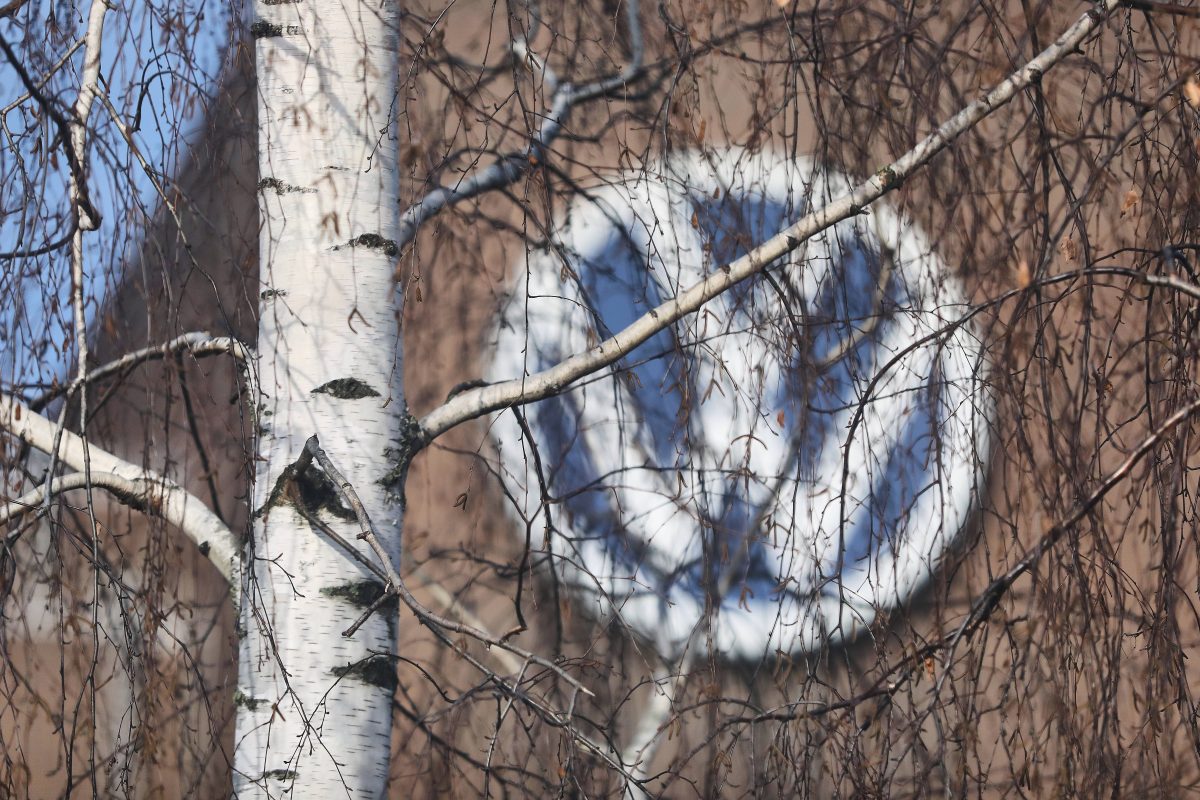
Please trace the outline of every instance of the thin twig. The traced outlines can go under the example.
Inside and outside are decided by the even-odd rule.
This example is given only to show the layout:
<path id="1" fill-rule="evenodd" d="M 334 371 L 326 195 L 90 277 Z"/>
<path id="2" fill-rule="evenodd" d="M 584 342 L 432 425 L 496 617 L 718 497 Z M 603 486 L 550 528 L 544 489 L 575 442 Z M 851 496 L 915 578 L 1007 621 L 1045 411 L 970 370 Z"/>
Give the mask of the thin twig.
<path id="1" fill-rule="evenodd" d="M 69 62 L 77 50 L 85 44 L 85 39 L 81 38 L 75 41 L 50 68 L 35 85 L 36 89 L 41 90 L 65 64 Z M 0 109 L 0 117 L 5 115 L 34 96 L 27 92 Z M 4 17 L 2 11 L 0 11 L 0 17 Z"/>
<path id="2" fill-rule="evenodd" d="M 355 514 L 360 526 L 359 539 L 367 542 L 374 552 L 385 573 L 389 590 L 400 585 L 401 579 L 379 539 L 366 509 L 353 486 L 336 467 L 320 447 L 318 437 L 314 434 L 306 441 L 305 452 L 315 459 L 322 469 L 333 481 L 343 499 Z M 302 468 L 307 465 L 296 462 Z"/>
<path id="3" fill-rule="evenodd" d="M 401 214 L 400 229 L 397 243 L 401 248 L 411 242 L 422 224 L 445 208 L 494 190 L 509 186 L 542 162 L 551 145 L 560 134 L 572 111 L 578 104 L 619 90 L 639 79 L 643 72 L 644 51 L 641 30 L 639 0 L 624 0 L 625 14 L 631 42 L 630 63 L 618 74 L 579 86 L 566 82 L 561 83 L 547 64 L 529 51 L 527 41 L 520 39 L 513 42 L 513 52 L 521 62 L 540 72 L 544 85 L 551 88 L 552 99 L 538 129 L 523 152 L 505 155 L 455 186 L 435 188 Z"/>
<path id="4" fill-rule="evenodd" d="M 98 223 L 101 218 L 88 197 L 86 186 L 86 174 L 83 165 L 79 163 L 75 150 L 72 146 L 72 135 L 70 122 L 53 100 L 43 94 L 24 68 L 24 62 L 13 50 L 5 38 L 0 34 L 0 48 L 16 72 L 30 95 L 38 102 L 39 106 L 51 119 L 58 130 L 73 181 L 78 183 L 81 189 L 77 199 L 81 210 L 92 220 Z"/>
<path id="5" fill-rule="evenodd" d="M 13 16 L 30 1 L 28 0 L 9 0 L 11 1 L 0 7 L 0 18 L 5 18 Z"/>
<path id="6" fill-rule="evenodd" d="M 338 545 L 352 558 L 382 581 L 387 581 L 387 574 L 384 569 L 370 559 L 331 526 L 310 511 L 301 504 L 296 504 L 297 511 L 311 524 L 315 526 Z M 297 464 L 302 466 L 302 460 L 298 460 Z"/>
<path id="7" fill-rule="evenodd" d="M 953 654 L 961 643 L 969 640 L 993 615 L 1004 597 L 1019 577 L 1033 570 L 1044 556 L 1072 529 L 1085 517 L 1150 453 L 1180 424 L 1200 414 L 1200 399 L 1177 410 L 1155 431 L 1142 441 L 1122 463 L 1102 480 L 1096 489 L 1059 523 L 1043 534 L 1013 567 L 993 580 L 978 594 L 966 616 L 954 631 L 915 650 L 888 670 L 869 687 L 855 696 L 828 703 L 791 703 L 777 708 L 760 711 L 751 716 L 732 717 L 722 722 L 722 728 L 740 724 L 755 724 L 768 721 L 787 721 L 824 716 L 836 711 L 852 709 L 871 699 L 894 696 L 912 675 L 924 669 L 925 659 L 946 650 Z M 677 716 L 685 714 L 712 700 L 677 709 Z M 948 669 L 938 678 L 937 689 L 942 688 Z M 948 666 L 952 659 L 948 657 L 944 660 Z"/>
<path id="8" fill-rule="evenodd" d="M 484 622 L 435 579 L 427 574 L 420 566 L 410 568 L 410 578 L 416 578 L 421 581 L 421 587 L 433 594 L 435 598 L 444 608 L 446 612 L 454 614 L 467 624 L 482 629 L 486 627 Z M 523 666 L 514 654 L 504 649 L 493 649 L 492 654 L 511 675 L 523 670 Z"/>
<path id="9" fill-rule="evenodd" d="M 294 463 L 297 469 L 304 470 L 314 459 L 332 480 L 343 500 L 355 513 L 360 526 L 359 538 L 366 540 L 380 560 L 387 583 L 383 597 L 399 596 L 424 625 L 463 634 L 491 647 L 497 647 L 513 654 L 528 662 L 537 664 L 555 673 L 578 691 L 590 696 L 595 694 L 555 663 L 509 643 L 502 637 L 498 637 L 478 627 L 439 616 L 421 604 L 404 583 L 379 540 L 377 532 L 354 488 L 335 467 L 319 445 L 318 436 L 309 437 L 300 458 Z M 362 615 L 343 635 L 350 636 L 370 617 L 369 613 Z M 372 613 L 385 605 L 380 597 L 368 611 Z M 341 539 L 343 546 L 350 544 Z"/>
<path id="10" fill-rule="evenodd" d="M 1122 6 L 1150 13 L 1162 13 L 1170 15 L 1194 18 L 1200 18 L 1200 7 L 1184 6 L 1176 3 L 1162 2 L 1155 0 L 1122 0 Z"/>

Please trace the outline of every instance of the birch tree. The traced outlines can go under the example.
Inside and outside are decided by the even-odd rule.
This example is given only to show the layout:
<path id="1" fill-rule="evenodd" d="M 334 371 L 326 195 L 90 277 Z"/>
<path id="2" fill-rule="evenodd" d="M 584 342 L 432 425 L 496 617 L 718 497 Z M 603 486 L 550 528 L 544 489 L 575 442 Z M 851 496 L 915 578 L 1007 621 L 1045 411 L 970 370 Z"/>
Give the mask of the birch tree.
<path id="1" fill-rule="evenodd" d="M 392 285 L 399 223 L 396 201 L 398 140 L 391 118 L 398 76 L 395 4 L 348 4 L 327 11 L 308 4 L 261 3 L 252 26 L 258 83 L 261 298 L 258 371 L 263 398 L 256 412 L 259 427 L 254 526 L 241 624 L 235 792 L 240 796 L 272 796 L 295 791 L 306 795 L 379 797 L 386 787 L 394 674 L 394 621 L 372 612 L 349 637 L 346 617 L 378 610 L 374 602 L 395 589 L 393 561 L 398 557 L 403 510 L 401 501 L 406 409 Z M 378 534 L 355 523 L 371 519 Z"/>
<path id="2" fill-rule="evenodd" d="M 59 175 L 59 192 L 21 191 L 39 211 L 56 198 L 67 236 L 15 234 L 9 263 L 45 257 L 66 266 L 64 376 L 46 386 L 5 374 L 0 414 L 11 470 L 1 510 L 10 589 L 37 556 L 17 554 L 27 542 L 74 542 L 84 567 L 59 581 L 85 590 L 40 596 L 66 648 L 69 629 L 145 628 L 116 639 L 125 708 L 140 707 L 134 664 L 148 651 L 188 650 L 176 631 L 192 609 L 172 608 L 117 566 L 126 555 L 104 540 L 117 504 L 160 521 L 171 542 L 210 561 L 237 609 L 235 727 L 225 750 L 236 796 L 379 796 L 408 790 L 390 762 L 394 710 L 449 758 L 472 790 L 657 792 L 747 790 L 876 789 L 937 772 L 946 787 L 982 782 L 939 756 L 979 751 L 968 729 L 978 715 L 979 653 L 1020 637 L 1016 589 L 1071 543 L 1073 592 L 1094 586 L 1078 538 L 1150 462 L 1163 500 L 1161 607 L 1145 623 L 1170 670 L 1144 696 L 1187 695 L 1168 623 L 1179 603 L 1176 554 L 1187 535 L 1186 433 L 1200 405 L 1181 387 L 1129 401 L 1117 367 L 1090 365 L 1095 304 L 1081 312 L 1083 377 L 1061 388 L 1071 408 L 1099 410 L 1087 464 L 1054 450 L 1054 467 L 1076 470 L 1070 494 L 1043 468 L 1044 525 L 1030 540 L 1024 516 L 1012 513 L 1013 540 L 970 587 L 960 609 L 891 651 L 913 591 L 964 563 L 943 564 L 938 554 L 983 505 L 986 444 L 992 433 L 979 319 L 1038 319 L 1056 288 L 1123 282 L 1120 304 L 1141 304 L 1135 290 L 1168 294 L 1181 330 L 1196 289 L 1184 226 L 1126 266 L 1063 233 L 1096 191 L 1090 181 L 1079 197 L 1045 129 L 1025 154 L 1043 169 L 1019 177 L 1042 190 L 1036 253 L 972 297 L 941 251 L 958 232 L 917 226 L 913 198 L 935 198 L 949 157 L 992 135 L 994 120 L 1028 104 L 1045 127 L 1047 94 L 1065 62 L 1120 35 L 1112 18 L 1161 20 L 1189 14 L 1175 5 L 1105 0 L 1047 35 L 1027 7 L 1023 40 L 963 98 L 957 86 L 900 136 L 851 143 L 842 169 L 692 127 L 687 150 L 674 130 L 695 122 L 677 102 L 708 56 L 814 65 L 812 97 L 821 134 L 836 132 L 820 77 L 836 20 L 782 3 L 714 32 L 719 12 L 688 5 L 697 20 L 678 20 L 678 4 L 609 8 L 600 45 L 536 3 L 514 5 L 494 63 L 483 44 L 441 60 L 443 8 L 428 19 L 390 5 L 260 2 L 244 27 L 253 48 L 258 109 L 257 339 L 183 330 L 99 364 L 92 351 L 98 246 L 116 200 L 94 188 L 99 145 L 122 147 L 181 232 L 179 197 L 144 156 L 135 112 L 115 98 L 101 47 L 114 10 L 97 1 L 53 64 L 0 39 L 21 91 L 3 113 L 21 109 L 24 128 L 5 132 L 13 169 Z M 405 498 L 410 465 L 451 433 L 491 414 L 487 432 L 469 434 L 516 509 L 518 558 L 511 607 L 482 619 L 438 583 L 424 590 L 445 609 L 433 611 L 417 595 Z M 420 260 L 456 213 L 479 230 L 510 233 L 486 205 L 501 198 L 521 208 L 523 230 L 513 298 L 497 317 L 495 354 L 474 372 L 448 368 L 450 395 L 410 411 L 404 378 L 434 362 L 405 366 L 401 321 L 433 265 Z M 247 499 L 225 490 L 199 439 L 194 470 L 102 447 L 93 411 L 105 383 L 147 366 L 203 359 L 241 371 L 233 405 L 245 409 L 255 481 Z M 397 620 L 421 626 L 470 679 L 423 672 L 415 682 L 453 714 L 484 696 L 494 705 L 481 740 L 440 734 L 397 671 L 418 658 L 397 646 Z M 443 77 L 462 115 L 441 128 L 484 124 L 483 142 L 433 155 L 406 111 L 406 75 L 421 58 Z M 648 676 L 635 680 L 591 653 L 599 633 L 570 655 L 528 629 L 527 612 L 560 629 L 571 603 L 626 633 Z M 805 346 L 830 363 L 855 361 L 832 410 L 764 409 L 762 397 L 786 394 L 791 360 Z M 822 283 L 846 281 L 857 252 L 882 290 L 862 322 L 842 308 L 827 352 L 774 326 L 818 327 Z M 646 404 L 641 365 L 692 357 L 680 393 L 727 380 L 737 394 L 687 406 L 694 419 Z M 699 200 L 728 196 L 743 181 L 759 203 L 783 209 L 771 225 L 738 222 L 737 246 L 722 254 Z M 138 720 L 72 767 L 74 733 L 63 735 L 67 784 L 132 788 L 127 777 L 97 777 L 116 752 L 152 750 Z M 775 702 L 729 694 L 721 682 L 749 661 L 757 672 L 806 673 L 804 687 Z M 893 8 L 902 27 L 862 46 L 847 35 L 845 53 L 922 51 L 941 22 Z M 628 244 L 652 275 L 627 295 L 587 271 L 609 269 L 601 239 Z M 627 117 L 669 130 L 660 153 L 627 147 L 619 109 L 657 102 Z M 1135 103 L 1130 132 L 1169 97 L 1200 99 L 1194 80 L 1179 76 Z M 848 642 L 865 636 L 877 659 L 861 685 L 826 678 L 830 662 L 853 674 Z M 100 649 L 83 668 L 93 729 L 107 727 Z M 485 84 L 508 74 L 520 107 L 511 126 L 481 99 Z M 999 422 L 1001 471 L 1037 462 L 1037 449 Z M 878 516 L 895 537 L 876 536 L 853 565 L 845 532 Z M 1086 604 L 1101 644 L 1122 641 L 1126 616 Z M 898 449 L 935 478 L 909 485 L 880 466 Z M 743 37 L 766 32 L 809 53 L 747 54 Z M 403 176 L 444 157 L 406 206 L 398 203 Z M 665 756 L 656 748 L 704 713 L 710 726 Z M 772 564 L 750 547 L 760 526 L 783 533 Z M 618 149 L 601 167 L 576 160 L 592 138 Z M 861 88 L 847 70 L 844 113 L 856 133 Z M 672 436 L 670 458 L 639 423 L 658 415 Z M 1047 355 L 1038 341 L 1044 388 L 1074 355 Z M 1048 448 L 1060 448 L 1049 389 L 1036 418 L 1049 421 Z M 534 581 L 570 596 L 531 610 Z M 1170 337 L 1172 370 L 1187 371 L 1187 338 Z M 196 281 L 208 272 L 186 240 L 179 246 Z M 1130 412 L 1113 425 L 1103 408 L 1116 395 Z M 1107 165 L 1127 145 L 1124 131 L 1097 157 Z M 887 118 L 890 90 L 907 84 L 898 77 L 873 101 Z M 577 473 L 570 459 L 585 448 L 595 469 Z M 591 535 L 589 514 L 614 531 L 604 542 Z M 44 87 L 71 81 L 70 106 Z M 1080 267 L 1051 272 L 1054 249 Z M 589 234 L 579 208 L 604 208 Z M 1023 373 L 1002 360 L 995 385 Z M 922 434 L 891 426 L 916 414 Z M 68 717 L 65 677 L 55 719 Z M 1145 373 L 1158 375 L 1158 355 L 1145 354 Z M 1056 191 L 1073 198 L 1052 212 Z M 962 31 L 981 20 L 964 10 Z"/>

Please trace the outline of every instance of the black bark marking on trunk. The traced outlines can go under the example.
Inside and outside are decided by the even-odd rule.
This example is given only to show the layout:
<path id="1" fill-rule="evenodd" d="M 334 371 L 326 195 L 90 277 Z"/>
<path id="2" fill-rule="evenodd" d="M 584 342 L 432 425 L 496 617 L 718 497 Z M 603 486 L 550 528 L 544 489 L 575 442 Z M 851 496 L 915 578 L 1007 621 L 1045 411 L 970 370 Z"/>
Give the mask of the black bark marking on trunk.
<path id="1" fill-rule="evenodd" d="M 263 21 L 255 21 L 250 27 L 250 32 L 253 39 L 258 39 L 272 37 L 279 37 L 283 35 L 283 27 L 279 25 Z"/>
<path id="2" fill-rule="evenodd" d="M 311 187 L 303 187 L 287 183 L 279 179 L 272 177 L 268 177 L 260 180 L 257 186 L 257 191 L 273 190 L 279 195 L 294 193 L 315 194 L 317 190 Z"/>
<path id="3" fill-rule="evenodd" d="M 283 782 L 284 781 L 294 781 L 298 776 L 297 771 L 285 769 L 275 769 L 264 772 L 264 778 L 268 778 Z"/>
<path id="4" fill-rule="evenodd" d="M 310 465 L 297 474 L 294 483 L 298 491 L 300 503 L 305 509 L 314 514 L 323 509 L 334 516 L 347 521 L 357 520 L 353 511 L 342 504 L 338 491 L 331 479 L 322 471 L 314 466 Z"/>
<path id="5" fill-rule="evenodd" d="M 346 246 L 353 247 L 362 247 L 380 251 L 389 256 L 396 256 L 400 250 L 394 240 L 385 238 L 376 233 L 365 233 L 352 239 L 345 245 L 333 248 L 336 250 Z"/>
<path id="6" fill-rule="evenodd" d="M 332 674 L 340 678 L 354 678 L 374 686 L 384 689 L 390 694 L 394 692 L 398 686 L 398 679 L 393 661 L 389 656 L 376 654 L 354 663 L 341 667 L 336 667 L 331 670 Z"/>
<path id="7" fill-rule="evenodd" d="M 423 445 L 421 428 L 418 419 L 406 411 L 401 420 L 399 436 L 396 442 L 397 447 L 388 447 L 384 449 L 384 458 L 393 466 L 378 480 L 378 484 L 387 490 L 389 498 L 399 502 L 402 510 L 406 509 L 406 498 L 404 492 L 404 487 L 410 463 L 415 455 Z"/>
<path id="8" fill-rule="evenodd" d="M 333 598 L 342 599 L 359 608 L 368 608 L 386 594 L 386 586 L 378 580 L 363 580 L 326 587 L 320 590 L 321 594 Z M 393 611 L 398 608 L 398 600 L 395 596 L 390 601 L 382 606 L 382 610 L 389 610 Z"/>
<path id="9" fill-rule="evenodd" d="M 365 382 L 356 378 L 342 378 L 330 381 L 312 390 L 311 393 L 324 393 L 340 399 L 361 399 L 369 397 L 381 397 L 380 393 Z"/>
<path id="10" fill-rule="evenodd" d="M 265 705 L 268 701 L 264 699 L 250 697 L 246 695 L 241 690 L 237 690 L 233 697 L 233 702 L 236 707 L 244 707 L 251 711 L 255 711 L 261 706 Z"/>
<path id="11" fill-rule="evenodd" d="M 255 517 L 261 517 L 272 507 L 289 502 L 314 516 L 324 510 L 338 519 L 353 521 L 357 519 L 353 511 L 342 504 L 336 487 L 327 475 L 309 462 L 303 469 L 298 469 L 296 464 L 291 464 L 282 471 L 266 503 L 255 513 Z"/>

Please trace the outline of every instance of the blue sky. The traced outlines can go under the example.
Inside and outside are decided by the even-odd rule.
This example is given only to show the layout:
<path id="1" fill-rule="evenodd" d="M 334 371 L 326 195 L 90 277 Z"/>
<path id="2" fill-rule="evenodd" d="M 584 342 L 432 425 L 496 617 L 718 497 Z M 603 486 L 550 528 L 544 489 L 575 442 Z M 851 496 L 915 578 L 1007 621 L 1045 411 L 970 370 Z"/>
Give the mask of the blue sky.
<path id="1" fill-rule="evenodd" d="M 102 73 L 112 105 L 130 126 L 140 125 L 133 141 L 160 180 L 167 184 L 187 157 L 188 144 L 214 86 L 227 48 L 234 11 L 229 0 L 174 0 L 114 5 L 105 18 Z M 13 65 L 0 55 L 0 109 L 8 109 L 0 121 L 0 255 L 29 250 L 60 239 L 70 230 L 67 195 L 68 165 L 52 124 L 33 99 L 17 102 L 26 91 Z M 69 296 L 69 248 L 64 247 L 30 258 L 0 257 L 0 387 L 45 382 L 62 375 L 73 356 Z M 113 284 L 125 254 L 137 246 L 145 223 L 158 206 L 153 184 L 118 131 L 105 104 L 97 100 L 90 115 L 90 197 L 104 218 L 99 230 L 85 235 L 87 312 L 92 317 Z M 66 57 L 41 91 L 67 114 L 77 95 L 84 48 L 71 49 L 83 33 L 88 3 L 44 5 L 34 0 L 9 19 L 0 19 L 0 33 L 20 58 L 27 73 L 38 82 Z"/>

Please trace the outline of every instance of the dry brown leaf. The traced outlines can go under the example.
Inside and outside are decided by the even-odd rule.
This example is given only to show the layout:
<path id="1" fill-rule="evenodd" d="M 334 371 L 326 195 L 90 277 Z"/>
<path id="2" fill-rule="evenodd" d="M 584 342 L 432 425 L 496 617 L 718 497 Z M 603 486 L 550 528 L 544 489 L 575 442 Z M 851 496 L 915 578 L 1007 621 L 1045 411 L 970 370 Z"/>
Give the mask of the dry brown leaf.
<path id="1" fill-rule="evenodd" d="M 1130 214 L 1132 209 L 1140 202 L 1140 195 L 1136 189 L 1130 189 L 1125 196 L 1121 208 L 1120 215 L 1123 218 Z"/>
<path id="2" fill-rule="evenodd" d="M 1016 267 L 1016 282 L 1018 287 L 1023 289 L 1028 287 L 1032 281 L 1032 272 L 1029 263 L 1025 258 L 1021 258 Z"/>
<path id="3" fill-rule="evenodd" d="M 1058 252 L 1069 261 L 1075 262 L 1078 259 L 1080 252 L 1079 244 L 1070 236 L 1061 240 L 1058 245 Z"/>
<path id="4" fill-rule="evenodd" d="M 1200 109 L 1200 81 L 1197 81 L 1196 77 L 1193 76 L 1188 78 L 1183 88 L 1183 94 L 1188 103 L 1194 108 Z"/>

